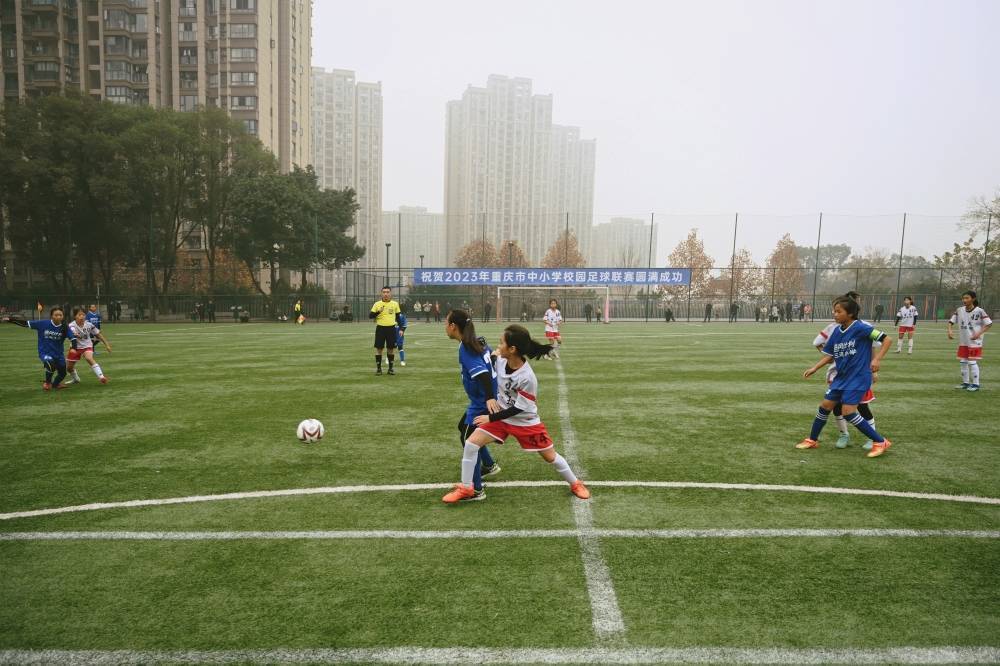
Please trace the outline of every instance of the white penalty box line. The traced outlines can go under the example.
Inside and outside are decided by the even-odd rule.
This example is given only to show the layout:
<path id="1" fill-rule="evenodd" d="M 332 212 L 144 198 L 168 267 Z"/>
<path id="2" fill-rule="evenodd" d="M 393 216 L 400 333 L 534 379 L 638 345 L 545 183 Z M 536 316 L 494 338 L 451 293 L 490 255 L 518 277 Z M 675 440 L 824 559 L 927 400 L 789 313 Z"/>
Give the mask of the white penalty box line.
<path id="1" fill-rule="evenodd" d="M 945 664 L 1000 663 L 1000 648 L 988 646 L 902 646 L 887 648 L 759 648 L 723 647 L 658 648 L 654 647 L 616 648 L 485 648 L 481 647 L 437 648 L 408 647 L 281 649 L 139 651 L 131 650 L 0 650 L 0 665 L 27 666 L 58 663 L 73 666 L 110 666 L 140 664 L 335 664 L 340 663 L 419 664 L 623 664 L 698 663 L 785 664 Z"/>
<path id="2" fill-rule="evenodd" d="M 881 528 L 775 529 L 618 529 L 580 528 L 579 529 L 523 530 L 324 530 L 242 531 L 51 531 L 0 533 L 0 542 L 23 541 L 238 541 L 261 540 L 355 540 L 384 539 L 407 540 L 440 539 L 536 539 L 545 538 L 664 539 L 672 540 L 695 539 L 764 539 L 787 538 L 935 538 L 1000 539 L 1000 530 L 900 529 Z"/>

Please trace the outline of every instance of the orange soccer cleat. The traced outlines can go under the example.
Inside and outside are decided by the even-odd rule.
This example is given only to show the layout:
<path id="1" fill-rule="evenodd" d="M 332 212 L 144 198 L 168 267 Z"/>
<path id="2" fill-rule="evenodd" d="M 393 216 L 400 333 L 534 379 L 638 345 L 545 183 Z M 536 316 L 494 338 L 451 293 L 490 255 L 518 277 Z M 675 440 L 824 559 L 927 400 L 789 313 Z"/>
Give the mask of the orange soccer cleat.
<path id="1" fill-rule="evenodd" d="M 584 485 L 583 481 L 579 479 L 570 486 L 571 492 L 577 497 L 581 499 L 589 499 L 591 495 L 588 488 Z"/>
<path id="2" fill-rule="evenodd" d="M 806 438 L 796 445 L 796 449 L 811 449 L 818 448 L 819 442 L 810 438 Z"/>
<path id="3" fill-rule="evenodd" d="M 880 442 L 873 443 L 872 447 L 870 452 L 866 454 L 866 457 L 871 458 L 877 457 L 883 454 L 886 450 L 890 448 L 892 444 L 891 441 L 886 438 L 883 442 L 879 443 Z"/>
<path id="4" fill-rule="evenodd" d="M 454 489 L 443 497 L 442 501 L 446 503 L 456 503 L 460 501 L 475 496 L 475 489 L 471 486 L 466 486 L 460 483 L 455 485 Z"/>

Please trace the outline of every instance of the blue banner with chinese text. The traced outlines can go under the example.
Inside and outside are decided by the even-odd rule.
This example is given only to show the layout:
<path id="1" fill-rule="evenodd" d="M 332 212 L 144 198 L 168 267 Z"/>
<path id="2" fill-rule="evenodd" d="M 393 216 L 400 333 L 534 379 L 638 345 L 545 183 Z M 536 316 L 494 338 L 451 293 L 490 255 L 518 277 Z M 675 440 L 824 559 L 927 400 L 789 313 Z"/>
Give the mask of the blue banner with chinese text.
<path id="1" fill-rule="evenodd" d="M 647 269 L 627 268 L 464 268 L 425 268 L 414 270 L 413 285 L 463 286 L 470 285 L 497 286 L 611 286 L 644 285 L 685 286 L 690 283 L 691 271 L 687 268 L 651 268 Z"/>

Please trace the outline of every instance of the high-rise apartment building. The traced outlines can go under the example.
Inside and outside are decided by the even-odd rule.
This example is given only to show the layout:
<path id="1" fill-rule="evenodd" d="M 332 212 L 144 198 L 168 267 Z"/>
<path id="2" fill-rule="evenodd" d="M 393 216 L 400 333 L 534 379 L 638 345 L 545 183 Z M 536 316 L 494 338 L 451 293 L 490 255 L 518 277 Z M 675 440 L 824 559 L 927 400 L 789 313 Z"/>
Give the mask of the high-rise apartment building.
<path id="1" fill-rule="evenodd" d="M 429 213 L 425 207 L 416 207 L 400 206 L 398 211 L 385 211 L 382 215 L 382 234 L 384 241 L 392 244 L 390 251 L 390 261 L 394 270 L 398 265 L 403 268 L 404 283 L 409 270 L 416 267 L 439 267 L 448 265 L 444 216 L 440 213 Z"/>
<path id="2" fill-rule="evenodd" d="M 650 221 L 645 219 L 616 217 L 607 222 L 595 225 L 592 230 L 591 252 L 587 255 L 589 265 L 597 267 L 645 267 L 649 263 L 650 251 Z M 653 265 L 656 265 L 657 234 L 654 227 L 652 234 Z"/>
<path id="3" fill-rule="evenodd" d="M 448 260 L 452 261 L 465 244 L 484 237 L 498 246 L 506 240 L 517 240 L 531 263 L 538 263 L 567 226 L 576 235 L 585 257 L 590 245 L 590 231 L 592 227 L 596 141 L 580 139 L 579 128 L 552 125 L 552 95 L 533 95 L 531 79 L 490 75 L 485 88 L 469 86 L 460 99 L 447 104 L 445 179 L 445 209 Z"/>
<path id="4" fill-rule="evenodd" d="M 76 89 L 94 97 L 119 103 L 171 107 L 184 112 L 205 105 L 223 107 L 276 155 L 283 171 L 311 162 L 310 76 L 312 0 L 0 0 L 0 98 L 20 97 Z"/>
<path id="5" fill-rule="evenodd" d="M 312 115 L 313 146 L 312 163 L 319 178 L 320 186 L 327 189 L 354 188 L 358 205 L 354 230 L 356 242 L 367 250 L 356 266 L 364 268 L 385 268 L 385 258 L 382 236 L 382 105 L 381 84 L 356 81 L 354 71 L 335 69 L 328 72 L 322 68 L 312 68 Z M 330 276 L 321 276 L 322 281 L 330 282 Z"/>

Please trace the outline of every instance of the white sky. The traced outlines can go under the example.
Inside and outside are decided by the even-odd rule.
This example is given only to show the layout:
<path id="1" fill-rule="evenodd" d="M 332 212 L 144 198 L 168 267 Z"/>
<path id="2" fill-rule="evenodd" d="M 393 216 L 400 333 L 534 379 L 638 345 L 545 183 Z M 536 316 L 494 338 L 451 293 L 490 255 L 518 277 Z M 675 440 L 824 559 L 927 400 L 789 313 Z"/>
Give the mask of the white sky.
<path id="1" fill-rule="evenodd" d="M 484 85 L 490 73 L 532 78 L 534 92 L 554 95 L 554 123 L 581 127 L 583 137 L 597 139 L 595 212 L 598 223 L 612 216 L 665 216 L 657 257 L 664 255 L 689 226 L 732 229 L 732 212 L 739 211 L 754 230 L 793 231 L 800 244 L 814 244 L 816 212 L 892 216 L 850 219 L 849 228 L 887 236 L 872 244 L 897 248 L 901 213 L 960 216 L 973 196 L 992 195 L 1000 180 L 1000 0 L 884 1 L 766 1 L 508 0 L 504 2 L 429 0 L 415 2 L 314 0 L 313 65 L 354 70 L 361 81 L 382 81 L 384 106 L 383 210 L 411 204 L 442 211 L 445 104 L 471 85 Z M 960 241 L 949 219 L 912 218 L 906 235 L 919 223 L 927 234 Z M 754 250 L 760 233 L 746 233 L 738 241 Z M 713 215 L 691 223 L 668 214 Z M 907 244 L 907 255 L 923 248 Z"/>

